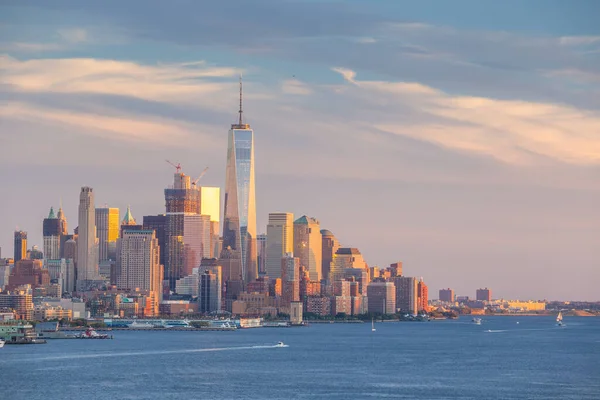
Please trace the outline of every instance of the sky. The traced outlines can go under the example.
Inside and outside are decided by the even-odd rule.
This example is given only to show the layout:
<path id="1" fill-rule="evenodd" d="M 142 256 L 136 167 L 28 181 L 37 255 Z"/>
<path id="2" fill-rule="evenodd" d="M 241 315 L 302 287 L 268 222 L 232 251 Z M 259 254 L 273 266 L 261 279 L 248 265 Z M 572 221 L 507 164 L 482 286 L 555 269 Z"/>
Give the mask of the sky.
<path id="1" fill-rule="evenodd" d="M 97 205 L 119 207 L 122 215 L 129 204 L 135 218 L 164 212 L 164 188 L 171 183 L 174 170 L 164 159 L 182 163 L 184 173 L 197 177 L 206 166 L 210 168 L 201 181 L 206 186 L 224 186 L 228 128 L 237 119 L 239 74 L 244 76 L 244 116 L 255 132 L 258 232 L 265 232 L 269 212 L 285 211 L 314 217 L 335 234 L 343 246 L 359 248 L 370 266 L 403 261 L 405 275 L 423 277 L 435 299 L 440 288 L 452 287 L 458 295 L 474 296 L 478 287 L 490 287 L 494 298 L 600 301 L 600 57 L 600 4 L 593 0 L 568 2 L 551 0 L 513 1 L 309 1 L 273 0 L 204 2 L 176 0 L 167 2 L 142 0 L 89 2 L 58 0 L 3 0 L 0 6 L 0 241 L 3 257 L 12 256 L 14 229 L 27 230 L 30 243 L 42 247 L 42 219 L 62 201 L 70 232 L 76 226 L 79 187 L 93 186 Z"/>

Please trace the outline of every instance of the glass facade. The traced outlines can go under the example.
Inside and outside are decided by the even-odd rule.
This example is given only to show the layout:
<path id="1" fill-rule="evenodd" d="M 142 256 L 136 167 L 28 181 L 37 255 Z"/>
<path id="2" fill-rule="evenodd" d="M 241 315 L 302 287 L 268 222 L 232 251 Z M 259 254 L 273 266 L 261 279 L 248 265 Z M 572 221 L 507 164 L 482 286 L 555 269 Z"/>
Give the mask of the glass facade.
<path id="1" fill-rule="evenodd" d="M 248 125 L 234 125 L 229 132 L 224 207 L 223 234 L 223 251 L 229 247 L 240 261 L 243 278 L 248 282 L 256 279 L 258 273 L 256 247 L 256 213 L 255 190 L 254 155 L 253 132 Z"/>

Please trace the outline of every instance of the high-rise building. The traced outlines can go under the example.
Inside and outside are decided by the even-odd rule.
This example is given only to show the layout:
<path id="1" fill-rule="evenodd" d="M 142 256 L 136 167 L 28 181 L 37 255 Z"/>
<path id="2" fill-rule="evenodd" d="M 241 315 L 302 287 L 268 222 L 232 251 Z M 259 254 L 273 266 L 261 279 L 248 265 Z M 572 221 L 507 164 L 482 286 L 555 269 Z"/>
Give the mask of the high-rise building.
<path id="1" fill-rule="evenodd" d="M 23 231 L 14 231 L 14 262 L 16 262 L 26 258 L 27 250 L 27 232 Z"/>
<path id="2" fill-rule="evenodd" d="M 217 252 L 220 233 L 220 187 L 210 187 L 202 186 L 197 189 L 200 191 L 200 214 L 209 216 L 210 224 L 210 258 L 218 257 L 220 252 Z"/>
<path id="3" fill-rule="evenodd" d="M 280 265 L 282 285 L 282 306 L 289 310 L 291 302 L 296 302 L 300 300 L 300 293 L 299 289 L 300 279 L 300 262 L 298 257 L 295 257 L 291 252 L 284 255 L 280 260 Z"/>
<path id="4" fill-rule="evenodd" d="M 23 259 L 15 263 L 12 271 L 9 277 L 9 281 L 7 286 L 7 290 L 13 290 L 22 285 L 31 285 L 32 288 L 47 287 L 50 283 L 50 276 L 47 269 L 43 268 L 43 264 L 42 260 L 35 260 Z"/>
<path id="5" fill-rule="evenodd" d="M 368 310 L 370 313 L 393 314 L 396 312 L 396 291 L 393 282 L 371 282 L 367 288 L 368 306 Z"/>
<path id="6" fill-rule="evenodd" d="M 322 277 L 326 280 L 330 280 L 330 271 L 332 267 L 333 259 L 335 254 L 340 247 L 340 243 L 336 238 L 331 231 L 324 229 L 320 231 L 322 238 Z"/>
<path id="7" fill-rule="evenodd" d="M 57 213 L 57 219 L 59 220 L 60 240 L 60 251 L 59 258 L 64 258 L 64 244 L 69 238 L 67 227 L 67 221 L 65 216 L 61 205 Z"/>
<path id="8" fill-rule="evenodd" d="M 135 230 L 142 230 L 143 226 L 137 223 L 131 212 L 130 207 L 131 206 L 128 206 L 124 217 L 121 223 L 119 235 L 119 237 L 122 237 L 123 231 L 126 229 L 130 231 Z"/>
<path id="9" fill-rule="evenodd" d="M 156 303 L 152 306 L 155 316 L 158 312 L 158 306 L 160 302 L 162 290 L 162 270 L 159 260 L 159 245 L 153 230 L 130 230 L 124 229 L 122 238 L 118 239 L 117 244 L 117 275 L 116 284 L 119 289 L 127 289 L 132 290 L 136 289 L 145 290 L 153 293 L 152 299 Z"/>
<path id="10" fill-rule="evenodd" d="M 491 301 L 492 298 L 491 289 L 486 288 L 482 289 L 477 289 L 476 294 L 476 300 L 479 301 Z"/>
<path id="11" fill-rule="evenodd" d="M 416 278 L 412 277 L 403 277 L 396 277 L 392 278 L 396 292 L 396 308 L 400 310 L 404 313 L 417 314 L 418 310 L 418 282 Z"/>
<path id="12" fill-rule="evenodd" d="M 402 276 L 403 271 L 402 266 L 403 265 L 402 262 L 395 262 L 397 263 L 392 263 L 389 268 L 390 274 L 391 277 Z"/>
<path id="13" fill-rule="evenodd" d="M 217 280 L 216 285 L 220 292 L 218 302 L 218 307 L 217 311 L 219 312 L 224 309 L 223 306 L 223 300 L 225 297 L 224 289 L 225 289 L 223 273 L 223 269 L 216 258 L 210 259 L 202 259 L 199 270 L 199 274 L 202 271 L 209 271 L 215 275 Z"/>
<path id="14" fill-rule="evenodd" d="M 78 251 L 77 264 L 77 284 L 78 290 L 83 288 L 90 284 L 91 281 L 95 281 L 99 279 L 98 268 L 98 262 L 97 245 L 95 221 L 95 215 L 94 196 L 93 189 L 89 187 L 81 187 L 78 219 L 78 242 L 77 247 Z"/>
<path id="15" fill-rule="evenodd" d="M 207 269 L 200 275 L 199 286 L 198 307 L 200 313 L 212 313 L 221 311 L 221 289 L 219 285 L 220 279 L 216 273 Z"/>
<path id="16" fill-rule="evenodd" d="M 50 276 L 51 282 L 56 282 L 60 285 L 61 293 L 72 293 L 75 289 L 75 268 L 72 259 L 66 259 L 58 259 L 46 260 L 46 267 L 48 270 Z"/>
<path id="17" fill-rule="evenodd" d="M 267 250 L 266 252 L 267 246 L 267 234 L 258 234 L 257 237 L 257 252 L 258 268 L 259 274 L 266 274 L 266 260 Z"/>
<path id="18" fill-rule="evenodd" d="M 119 219 L 119 208 L 106 208 L 96 208 L 95 213 L 96 232 L 99 243 L 99 261 L 114 260 L 116 259 L 116 242 L 119 237 L 120 232 Z M 128 212 L 131 217 L 130 211 L 128 206 Z"/>
<path id="19" fill-rule="evenodd" d="M 155 235 L 158 240 L 160 248 L 160 264 L 164 266 L 165 265 L 166 231 L 166 217 L 165 213 L 160 215 L 150 216 L 143 216 L 143 230 L 155 230 Z"/>
<path id="20" fill-rule="evenodd" d="M 366 262 L 364 260 L 360 251 L 356 248 L 339 248 L 333 256 L 332 267 L 329 274 L 329 280 L 333 282 L 344 278 L 345 269 L 356 268 L 368 271 Z"/>
<path id="21" fill-rule="evenodd" d="M 225 187 L 223 233 L 223 251 L 230 249 L 236 258 L 240 260 L 243 278 L 247 283 L 256 279 L 258 272 L 256 242 L 256 209 L 255 188 L 254 135 L 253 131 L 248 124 L 243 123 L 242 116 L 242 86 L 240 78 L 240 99 L 239 120 L 237 124 L 232 124 L 228 136 L 228 143 Z"/>
<path id="22" fill-rule="evenodd" d="M 183 215 L 183 249 L 184 253 L 183 264 L 183 269 L 179 273 L 180 277 L 190 275 L 193 268 L 199 267 L 203 258 L 210 258 L 210 247 L 211 243 L 210 230 L 210 217 L 207 215 L 193 214 Z"/>
<path id="23" fill-rule="evenodd" d="M 424 283 L 423 278 L 421 278 L 418 283 L 417 288 L 417 307 L 418 311 L 422 311 L 427 312 L 429 311 L 428 300 L 428 286 Z"/>
<path id="24" fill-rule="evenodd" d="M 448 288 L 446 289 L 440 289 L 439 292 L 439 300 L 443 302 L 447 302 L 452 303 L 455 301 L 455 294 L 453 289 Z"/>
<path id="25" fill-rule="evenodd" d="M 53 208 L 51 207 L 48 217 L 43 220 L 43 251 L 45 259 L 55 260 L 60 258 L 61 232 L 61 221 L 55 216 Z"/>
<path id="26" fill-rule="evenodd" d="M 311 281 L 320 281 L 322 278 L 322 234 L 321 236 L 319 221 L 314 218 L 303 216 L 294 221 L 294 253 L 300 260 L 300 265 L 308 269 Z"/>
<path id="27" fill-rule="evenodd" d="M 266 260 L 266 273 L 271 279 L 275 279 L 281 277 L 281 259 L 288 253 L 293 253 L 293 236 L 294 230 L 293 213 L 270 213 L 268 219 L 267 231 Z"/>

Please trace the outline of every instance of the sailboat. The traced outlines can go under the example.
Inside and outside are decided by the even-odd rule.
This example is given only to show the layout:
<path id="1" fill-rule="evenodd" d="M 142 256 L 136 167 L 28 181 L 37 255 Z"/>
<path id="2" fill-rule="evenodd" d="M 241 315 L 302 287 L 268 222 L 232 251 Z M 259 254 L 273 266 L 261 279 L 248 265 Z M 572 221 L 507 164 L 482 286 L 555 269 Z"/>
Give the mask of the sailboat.
<path id="1" fill-rule="evenodd" d="M 563 319 L 562 312 L 559 311 L 559 313 L 556 318 L 557 326 L 562 327 L 566 325 L 562 322 Z"/>
<path id="2" fill-rule="evenodd" d="M 372 319 L 372 332 L 375 332 L 376 330 L 374 327 L 374 319 Z"/>

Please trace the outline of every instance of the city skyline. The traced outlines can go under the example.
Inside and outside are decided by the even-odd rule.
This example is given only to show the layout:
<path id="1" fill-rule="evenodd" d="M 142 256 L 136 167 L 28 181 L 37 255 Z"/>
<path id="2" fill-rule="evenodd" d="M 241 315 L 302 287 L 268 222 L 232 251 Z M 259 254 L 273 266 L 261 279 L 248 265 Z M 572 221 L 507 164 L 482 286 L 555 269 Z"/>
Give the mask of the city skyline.
<path id="1" fill-rule="evenodd" d="M 148 5 L 148 12 L 131 22 L 132 14 L 109 2 L 92 18 L 93 4 L 76 11 L 60 3 L 47 10 L 42 2 L 30 1 L 31 8 L 3 5 L 0 22 L 7 23 L 0 50 L 1 96 L 10 100 L 0 107 L 0 143 L 6 151 L 0 167 L 0 180 L 8 190 L 0 208 L 2 257 L 11 256 L 15 227 L 28 232 L 28 244 L 43 248 L 42 221 L 62 197 L 70 234 L 77 223 L 77 192 L 83 185 L 94 188 L 97 206 L 105 204 L 124 210 L 129 203 L 138 219 L 164 212 L 163 187 L 170 182 L 170 171 L 163 159 L 177 160 L 192 177 L 211 166 L 202 183 L 224 189 L 226 128 L 235 117 L 237 77 L 243 71 L 246 90 L 245 118 L 256 130 L 256 175 L 257 233 L 265 233 L 268 213 L 278 211 L 314 216 L 347 247 L 357 247 L 369 265 L 384 266 L 401 259 L 407 276 L 424 276 L 432 293 L 449 286 L 459 295 L 472 295 L 475 289 L 487 286 L 505 298 L 598 300 L 594 282 L 599 280 L 600 217 L 596 204 L 600 194 L 600 155 L 598 86 L 600 30 L 581 9 L 571 10 L 565 22 L 566 4 L 531 2 L 522 6 L 529 10 L 543 5 L 552 11 L 543 24 L 513 16 L 501 5 L 488 5 L 494 12 L 478 13 L 479 5 L 441 6 L 434 11 L 419 5 L 392 6 L 375 0 L 368 9 L 359 3 L 345 6 L 309 4 L 260 1 L 252 8 L 241 7 L 249 23 L 262 28 L 243 32 L 236 26 L 191 23 L 190 14 L 227 22 L 226 10 L 209 4 L 203 12 Z M 267 17 L 267 8 L 275 8 L 289 24 Z M 177 23 L 155 24 L 155 18 L 165 15 Z M 305 18 L 300 25 L 292 16 Z M 355 57 L 360 51 L 370 57 Z"/>

